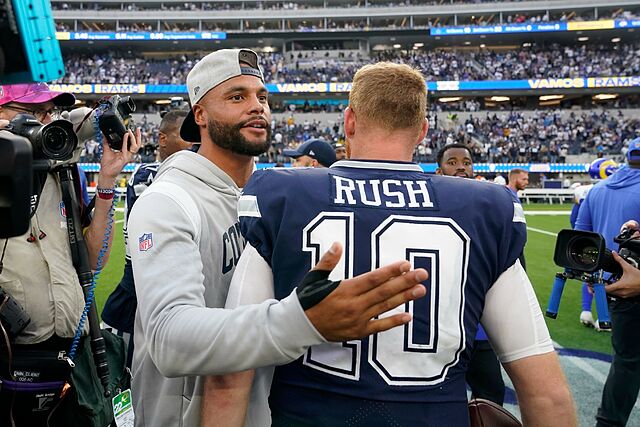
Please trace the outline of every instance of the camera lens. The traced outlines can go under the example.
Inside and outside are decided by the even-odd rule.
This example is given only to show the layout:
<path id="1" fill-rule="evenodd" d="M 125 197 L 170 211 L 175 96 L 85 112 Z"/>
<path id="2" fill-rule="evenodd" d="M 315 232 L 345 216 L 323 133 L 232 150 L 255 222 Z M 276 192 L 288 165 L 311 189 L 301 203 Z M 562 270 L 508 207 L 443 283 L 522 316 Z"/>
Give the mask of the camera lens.
<path id="1" fill-rule="evenodd" d="M 47 148 L 52 151 L 58 152 L 64 149 L 67 140 L 65 132 L 59 128 L 50 128 L 44 132 L 43 137 L 46 142 Z"/>
<path id="2" fill-rule="evenodd" d="M 592 239 L 579 237 L 573 240 L 568 246 L 569 257 L 576 263 L 585 269 L 589 269 L 590 267 L 595 266 L 598 261 L 599 250 L 597 246 L 595 246 Z"/>
<path id="3" fill-rule="evenodd" d="M 76 146 L 77 139 L 73 137 L 76 136 L 69 130 L 55 124 L 55 122 L 44 127 L 41 136 L 42 150 L 46 157 L 55 160 L 66 160 L 71 157 Z"/>

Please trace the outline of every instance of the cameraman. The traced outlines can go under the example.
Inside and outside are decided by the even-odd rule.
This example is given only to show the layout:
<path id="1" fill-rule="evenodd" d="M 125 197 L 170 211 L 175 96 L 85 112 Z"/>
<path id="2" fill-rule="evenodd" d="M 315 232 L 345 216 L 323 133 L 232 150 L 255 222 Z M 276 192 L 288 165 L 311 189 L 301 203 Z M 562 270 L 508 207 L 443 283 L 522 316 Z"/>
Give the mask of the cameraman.
<path id="1" fill-rule="evenodd" d="M 612 327 L 611 331 L 612 335 L 613 359 L 607 380 L 604 387 L 601 405 L 596 416 L 598 427 L 609 426 L 625 426 L 635 403 L 640 387 L 640 342 L 637 338 L 638 325 L 640 318 L 640 305 L 638 297 L 632 298 L 615 298 L 610 298 L 609 307 Z M 596 184 L 589 192 L 580 207 L 575 227 L 578 230 L 598 232 L 605 238 L 609 250 L 617 249 L 613 239 L 619 232 L 619 227 L 629 218 L 640 219 L 640 201 L 637 196 L 640 192 L 640 137 L 630 142 L 627 154 L 628 166 L 621 168 L 607 179 Z M 622 291 L 630 277 L 627 268 L 622 280 L 616 283 L 617 289 L 608 289 L 610 294 L 615 295 Z"/>
<path id="2" fill-rule="evenodd" d="M 24 369 L 38 373 L 32 377 L 42 381 L 51 365 L 50 359 L 43 360 L 51 354 L 58 354 L 58 361 L 68 352 L 85 304 L 83 293 L 73 264 L 66 224 L 67 211 L 63 203 L 60 181 L 56 173 L 44 172 L 34 174 L 30 229 L 24 235 L 0 241 L 0 286 L 24 308 L 31 320 L 26 328 L 11 344 L 0 333 L 0 379 L 15 379 L 16 363 L 31 360 L 33 365 Z M 91 268 L 95 270 L 109 220 L 116 178 L 140 146 L 140 134 L 138 130 L 135 136 L 130 132 L 125 135 L 122 152 L 112 151 L 104 141 L 93 217 L 89 225 L 90 216 L 83 212 L 84 232 Z M 43 124 L 50 123 L 57 114 L 56 108 L 75 104 L 75 97 L 69 93 L 51 91 L 46 83 L 0 85 L 0 126 L 4 127 L 19 114 L 30 114 Z M 47 401 L 27 397 L 28 393 L 11 392 L 3 389 L 0 398 L 0 425 L 11 425 L 10 417 L 14 419 L 15 425 L 32 426 L 47 425 L 47 418 L 53 409 L 53 405 L 47 406 Z M 77 420 L 58 419 L 54 416 L 50 425 L 76 425 Z M 71 382 L 67 371 L 63 376 L 49 379 Z M 81 194 L 78 174 L 74 173 L 75 189 Z M 88 350 L 88 346 L 80 344 L 78 357 Z M 102 260 L 102 264 L 107 263 L 108 249 Z M 86 206 L 81 206 L 81 211 L 87 211 Z M 87 334 L 86 326 L 83 335 Z"/>

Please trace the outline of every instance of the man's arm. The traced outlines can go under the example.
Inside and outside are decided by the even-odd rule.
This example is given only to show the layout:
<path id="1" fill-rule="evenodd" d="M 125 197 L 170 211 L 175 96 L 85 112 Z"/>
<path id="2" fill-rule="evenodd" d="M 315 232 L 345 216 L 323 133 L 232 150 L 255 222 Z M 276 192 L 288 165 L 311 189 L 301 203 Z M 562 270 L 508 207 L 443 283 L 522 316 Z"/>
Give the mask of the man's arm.
<path id="1" fill-rule="evenodd" d="M 569 427 L 578 426 L 576 414 L 572 396 L 561 368 L 556 353 L 552 352 L 523 358 L 503 365 L 515 387 L 522 418 L 523 426 L 528 427 L 564 426 Z"/>
<path id="2" fill-rule="evenodd" d="M 274 367 L 265 367 L 257 370 L 253 370 L 219 376 L 208 376 L 205 380 L 203 389 L 201 427 L 241 427 L 245 425 L 251 427 L 271 425 L 268 398 Z M 274 298 L 273 275 L 271 268 L 252 245 L 247 245 L 238 262 L 230 287 L 226 302 L 225 308 L 233 308 L 243 305 L 253 304 Z M 256 385 L 252 383 L 257 378 Z M 224 424 L 219 423 L 222 418 Z"/>
<path id="3" fill-rule="evenodd" d="M 515 387 L 525 426 L 577 426 L 577 418 L 570 391 L 559 364 L 533 288 L 520 264 L 517 260 L 514 265 L 505 271 L 493 285 L 487 294 L 481 321 L 492 345 Z"/>
<path id="4" fill-rule="evenodd" d="M 129 242 L 139 304 L 138 311 L 146 347 L 160 372 L 169 377 L 192 375 L 216 375 L 289 362 L 298 358 L 309 346 L 322 343 L 326 340 L 345 341 L 359 338 L 409 322 L 412 318 L 407 312 L 382 319 L 373 318 L 389 309 L 423 296 L 427 290 L 420 284 L 428 274 L 422 269 L 410 271 L 410 264 L 404 260 L 345 281 L 320 303 L 304 312 L 295 292 L 280 301 L 270 300 L 258 305 L 243 306 L 233 310 L 205 307 L 203 265 L 195 238 L 196 230 L 183 207 L 169 196 L 154 191 L 152 186 L 136 203 L 129 221 Z M 319 262 L 317 268 L 331 271 L 342 253 L 339 248 Z M 152 240 L 152 245 L 140 248 L 138 242 L 143 235 Z"/>
<path id="5" fill-rule="evenodd" d="M 254 377 L 254 370 L 220 376 L 208 376 L 204 382 L 201 412 L 201 427 L 241 427 L 245 425 L 245 420 L 247 413 L 252 382 Z M 264 426 L 270 425 L 270 420 L 265 420 Z"/>
<path id="6" fill-rule="evenodd" d="M 132 155 L 138 151 L 141 143 L 141 134 L 140 129 L 137 129 L 135 135 L 131 131 L 124 135 L 122 151 L 118 152 L 112 150 L 108 145 L 106 138 L 103 138 L 103 155 L 101 161 L 101 166 L 97 184 L 99 188 L 103 188 L 107 189 L 115 187 L 115 180 L 124 167 L 131 159 Z M 91 224 L 86 230 L 85 237 L 91 265 L 92 269 L 96 269 L 99 255 L 102 248 L 113 200 L 106 200 L 96 197 L 95 207 Z M 114 233 L 112 228 L 108 242 L 108 248 L 101 261 L 103 267 L 106 265 L 108 258 Z"/>

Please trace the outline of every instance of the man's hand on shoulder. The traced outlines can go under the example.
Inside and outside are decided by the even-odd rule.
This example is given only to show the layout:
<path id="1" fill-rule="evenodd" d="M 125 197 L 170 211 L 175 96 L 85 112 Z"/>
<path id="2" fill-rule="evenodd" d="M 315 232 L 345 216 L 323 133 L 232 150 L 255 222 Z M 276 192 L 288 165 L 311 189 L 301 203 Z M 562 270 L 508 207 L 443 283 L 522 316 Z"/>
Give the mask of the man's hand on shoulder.
<path id="1" fill-rule="evenodd" d="M 429 276 L 424 269 L 411 270 L 409 261 L 399 261 L 353 278 L 344 280 L 320 302 L 305 311 L 310 321 L 322 336 L 329 341 L 341 342 L 361 338 L 411 322 L 411 314 L 403 312 L 380 319 L 374 318 L 407 302 L 426 295 L 426 289 L 421 283 Z M 329 251 L 325 253 L 319 263 L 315 266 L 314 270 L 332 270 L 338 263 L 342 254 L 342 247 L 335 243 Z"/>

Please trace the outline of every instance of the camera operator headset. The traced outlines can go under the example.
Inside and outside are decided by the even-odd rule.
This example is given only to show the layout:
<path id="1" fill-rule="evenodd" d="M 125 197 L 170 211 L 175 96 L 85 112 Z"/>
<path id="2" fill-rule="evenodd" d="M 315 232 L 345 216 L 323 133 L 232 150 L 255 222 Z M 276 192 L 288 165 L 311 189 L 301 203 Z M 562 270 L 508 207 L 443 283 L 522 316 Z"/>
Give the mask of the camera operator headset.
<path id="1" fill-rule="evenodd" d="M 637 338 L 637 331 L 640 326 L 640 297 L 624 298 L 612 297 L 617 292 L 614 288 L 610 294 L 609 309 L 611 320 L 612 347 L 614 355 L 608 377 L 604 387 L 601 405 L 596 416 L 598 426 L 624 426 L 635 403 L 640 387 L 640 342 Z M 639 138 L 630 142 L 627 154 L 627 164 L 608 178 L 596 184 L 589 192 L 580 207 L 575 229 L 601 233 L 605 239 L 607 248 L 614 250 L 617 246 L 613 239 L 619 233 L 620 225 L 626 223 L 629 219 L 640 220 L 640 140 Z"/>
<path id="2" fill-rule="evenodd" d="M 25 235 L 0 240 L 0 286 L 4 292 L 0 304 L 5 304 L 10 297 L 23 307 L 30 320 L 22 332 L 10 341 L 5 328 L 0 331 L 0 378 L 3 382 L 0 391 L 0 425 L 75 425 L 81 421 L 59 416 L 66 411 L 52 411 L 59 407 L 63 408 L 80 387 L 70 379 L 68 353 L 85 306 L 85 300 L 73 262 L 66 219 L 67 215 L 59 176 L 51 172 L 35 173 L 31 209 L 30 229 Z M 83 224 L 90 268 L 95 270 L 100 259 L 102 267 L 107 261 L 111 237 L 106 231 L 111 219 L 116 177 L 140 146 L 140 132 L 129 132 L 123 138 L 122 151 L 114 151 L 104 142 L 94 209 L 91 224 Z M 34 118 L 45 125 L 51 122 L 56 114 L 55 108 L 74 104 L 76 98 L 69 93 L 51 91 L 45 83 L 0 86 L 0 127 L 9 128 L 17 121 L 25 119 L 20 114 L 33 116 L 25 118 L 32 122 Z M 30 384 L 38 394 L 17 392 L 7 386 L 12 380 Z M 90 349 L 83 339 L 78 347 L 77 359 L 81 360 Z M 81 193 L 77 167 L 72 172 L 76 198 Z M 88 334 L 85 326 L 81 335 Z"/>

